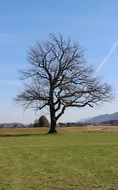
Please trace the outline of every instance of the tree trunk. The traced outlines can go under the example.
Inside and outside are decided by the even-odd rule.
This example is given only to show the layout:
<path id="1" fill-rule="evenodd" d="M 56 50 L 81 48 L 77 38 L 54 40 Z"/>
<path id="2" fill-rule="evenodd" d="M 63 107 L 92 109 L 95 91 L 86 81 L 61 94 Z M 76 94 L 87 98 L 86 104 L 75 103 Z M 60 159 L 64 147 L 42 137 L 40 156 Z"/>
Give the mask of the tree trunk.
<path id="1" fill-rule="evenodd" d="M 51 124 L 50 125 L 50 129 L 48 133 L 57 133 L 56 128 L 56 124 L 55 111 L 53 106 L 50 106 L 50 118 Z"/>
<path id="2" fill-rule="evenodd" d="M 48 133 L 52 133 L 53 134 L 57 133 L 56 128 L 56 122 L 54 120 L 52 123 L 51 121 L 50 129 Z"/>

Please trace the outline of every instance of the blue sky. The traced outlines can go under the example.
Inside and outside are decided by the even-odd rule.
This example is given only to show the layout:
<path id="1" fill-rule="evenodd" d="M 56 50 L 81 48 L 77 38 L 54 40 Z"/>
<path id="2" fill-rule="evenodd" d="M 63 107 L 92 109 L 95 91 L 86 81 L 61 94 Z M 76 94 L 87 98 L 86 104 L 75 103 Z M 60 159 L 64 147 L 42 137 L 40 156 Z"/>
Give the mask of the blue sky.
<path id="1" fill-rule="evenodd" d="M 32 110 L 24 111 L 23 107 L 19 105 L 16 105 L 13 99 L 19 93 L 22 88 L 22 84 L 19 80 L 19 75 L 18 70 L 24 68 L 26 64 L 27 53 L 30 47 L 34 45 L 38 41 L 47 39 L 48 33 L 52 32 L 56 33 L 60 32 L 66 37 L 70 36 L 73 41 L 78 41 L 85 50 L 85 57 L 88 64 L 93 64 L 96 69 L 100 65 L 107 55 L 114 42 L 118 40 L 118 0 L 111 0 L 63 0 L 58 1 L 52 0 L 22 0 L 18 1 L 14 0 L 5 0 L 0 2 L 0 103 L 1 107 L 0 112 L 0 122 L 11 122 L 15 121 L 28 123 L 34 121 L 34 119 L 45 113 L 45 111 L 41 111 L 36 113 Z M 62 116 L 61 121 L 76 121 L 82 118 L 104 113 L 110 113 L 118 111 L 118 63 L 118 47 L 114 51 L 100 71 L 99 74 L 104 77 L 104 80 L 108 82 L 113 86 L 116 97 L 112 103 L 113 104 L 108 103 L 94 108 L 74 109 L 70 109 Z M 46 111 L 47 118 L 48 114 Z"/>

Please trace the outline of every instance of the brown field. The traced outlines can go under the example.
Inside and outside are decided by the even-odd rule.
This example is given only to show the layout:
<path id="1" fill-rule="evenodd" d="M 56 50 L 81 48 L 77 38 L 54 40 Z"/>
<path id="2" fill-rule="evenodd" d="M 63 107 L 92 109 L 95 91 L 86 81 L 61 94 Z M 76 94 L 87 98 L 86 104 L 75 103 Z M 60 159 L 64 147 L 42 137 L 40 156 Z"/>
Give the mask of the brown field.
<path id="1" fill-rule="evenodd" d="M 59 128 L 57 129 L 59 134 L 60 134 L 62 130 L 65 134 L 66 132 L 68 133 L 72 133 L 76 131 L 77 132 L 118 132 L 118 126 L 107 126 L 103 125 L 99 126 L 88 125 L 90 126 L 78 127 L 71 127 Z M 31 135 L 39 135 L 47 133 L 48 129 L 49 128 L 16 128 L 12 129 L 8 128 L 1 128 L 0 131 L 0 136 L 18 136 L 22 135 L 23 136 L 28 135 L 26 136 Z M 73 129 L 75 130 L 72 130 Z"/>

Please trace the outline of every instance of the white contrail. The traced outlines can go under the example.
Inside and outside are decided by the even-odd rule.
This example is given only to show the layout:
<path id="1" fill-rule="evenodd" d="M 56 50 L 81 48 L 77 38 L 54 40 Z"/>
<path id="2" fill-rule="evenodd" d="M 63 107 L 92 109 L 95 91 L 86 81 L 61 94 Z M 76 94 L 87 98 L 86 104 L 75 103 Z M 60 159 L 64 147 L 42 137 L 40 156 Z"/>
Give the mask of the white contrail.
<path id="1" fill-rule="evenodd" d="M 114 52 L 118 47 L 118 40 L 116 40 L 112 45 L 108 53 L 104 59 L 101 63 L 96 70 L 96 74 L 98 74 L 102 68 L 106 63 L 110 57 L 111 57 Z"/>

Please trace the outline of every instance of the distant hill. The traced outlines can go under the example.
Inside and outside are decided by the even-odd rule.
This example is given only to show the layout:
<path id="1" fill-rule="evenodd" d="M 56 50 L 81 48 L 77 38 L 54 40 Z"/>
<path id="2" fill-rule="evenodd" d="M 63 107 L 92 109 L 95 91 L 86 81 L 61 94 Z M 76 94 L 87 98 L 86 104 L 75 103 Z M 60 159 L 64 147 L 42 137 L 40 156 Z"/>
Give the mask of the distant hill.
<path id="1" fill-rule="evenodd" d="M 1 123 L 0 126 L 0 128 L 23 128 L 25 126 L 21 123 Z"/>
<path id="2" fill-rule="evenodd" d="M 110 121 L 113 121 L 118 120 L 118 112 L 111 114 L 105 114 L 94 117 L 81 120 L 79 121 L 85 123 L 91 123 L 89 124 L 96 123 L 94 124 L 102 123 Z"/>

